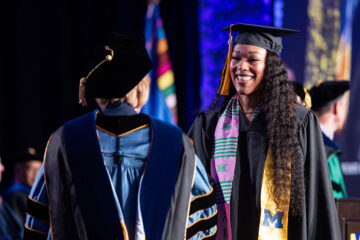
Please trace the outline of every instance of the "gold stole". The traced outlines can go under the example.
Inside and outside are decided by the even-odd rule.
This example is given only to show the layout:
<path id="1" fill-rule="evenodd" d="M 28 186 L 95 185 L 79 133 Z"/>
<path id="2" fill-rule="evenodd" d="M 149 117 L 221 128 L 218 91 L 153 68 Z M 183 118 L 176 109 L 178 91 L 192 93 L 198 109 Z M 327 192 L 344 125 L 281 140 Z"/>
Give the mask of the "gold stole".
<path id="1" fill-rule="evenodd" d="M 274 162 L 272 157 L 270 147 L 269 149 L 266 158 L 264 169 L 261 191 L 261 212 L 259 228 L 258 240 L 287 240 L 288 230 L 288 218 L 290 199 L 290 191 L 291 183 L 287 184 L 286 189 L 286 196 L 282 196 L 284 201 L 280 204 L 279 208 L 277 208 L 274 198 L 275 198 L 274 193 L 275 186 L 273 181 L 274 177 Z M 291 180 L 291 174 L 290 177 Z"/>

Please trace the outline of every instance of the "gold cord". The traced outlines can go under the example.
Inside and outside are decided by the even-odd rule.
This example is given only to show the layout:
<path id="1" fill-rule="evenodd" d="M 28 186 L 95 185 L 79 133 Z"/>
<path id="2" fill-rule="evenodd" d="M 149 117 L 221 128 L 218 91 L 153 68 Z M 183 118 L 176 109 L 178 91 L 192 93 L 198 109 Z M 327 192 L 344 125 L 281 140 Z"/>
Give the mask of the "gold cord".
<path id="1" fill-rule="evenodd" d="M 106 55 L 104 60 L 103 60 L 99 63 L 88 73 L 86 77 L 82 77 L 80 80 L 79 87 L 79 104 L 81 104 L 83 106 L 87 106 L 87 103 L 85 95 L 85 86 L 87 81 L 91 74 L 105 62 L 109 61 L 113 61 L 112 60 L 114 56 L 114 50 L 112 49 L 107 45 L 105 46 L 105 50 L 110 51 L 110 54 Z"/>

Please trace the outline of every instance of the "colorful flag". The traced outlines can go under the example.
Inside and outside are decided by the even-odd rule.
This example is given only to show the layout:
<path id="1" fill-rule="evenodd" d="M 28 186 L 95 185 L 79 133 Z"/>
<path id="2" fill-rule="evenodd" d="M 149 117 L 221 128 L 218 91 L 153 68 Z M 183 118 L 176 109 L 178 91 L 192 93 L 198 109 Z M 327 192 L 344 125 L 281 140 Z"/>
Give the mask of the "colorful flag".
<path id="1" fill-rule="evenodd" d="M 336 79 L 346 80 L 350 80 L 351 74 L 351 60 L 352 38 L 352 33 L 353 21 L 355 14 L 357 8 L 360 0 L 345 0 L 341 3 L 343 4 L 342 8 L 341 19 L 340 40 L 337 52 L 336 71 Z"/>
<path id="2" fill-rule="evenodd" d="M 142 112 L 172 123 L 177 124 L 177 103 L 175 91 L 174 73 L 173 73 L 170 59 L 168 45 L 163 26 L 162 19 L 160 15 L 160 8 L 159 3 L 149 3 L 146 15 L 144 32 L 146 44 L 146 47 L 153 62 L 154 66 L 149 75 L 151 79 L 150 92 L 149 100 L 142 110 Z"/>

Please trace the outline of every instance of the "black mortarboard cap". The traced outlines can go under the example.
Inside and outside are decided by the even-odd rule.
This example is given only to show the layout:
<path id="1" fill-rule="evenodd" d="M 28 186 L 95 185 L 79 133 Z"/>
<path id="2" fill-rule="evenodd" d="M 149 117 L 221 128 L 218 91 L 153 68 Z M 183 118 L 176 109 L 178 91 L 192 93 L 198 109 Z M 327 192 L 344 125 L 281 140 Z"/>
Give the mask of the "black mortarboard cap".
<path id="1" fill-rule="evenodd" d="M 86 98 L 116 98 L 123 97 L 141 81 L 151 69 L 153 65 L 145 47 L 144 37 L 142 36 L 137 38 L 113 32 L 109 34 L 103 43 L 96 48 L 91 58 L 90 63 L 85 71 L 84 76 L 88 76 L 85 85 L 85 94 Z"/>
<path id="2" fill-rule="evenodd" d="M 325 81 L 312 87 L 309 91 L 312 101 L 312 109 L 316 111 L 317 110 L 325 106 L 329 103 L 335 100 L 341 96 L 348 90 L 350 89 L 350 85 L 349 81 Z"/>
<path id="3" fill-rule="evenodd" d="M 238 44 L 252 45 L 260 47 L 275 53 L 279 55 L 282 49 L 282 44 L 281 37 L 289 35 L 294 33 L 298 33 L 300 31 L 295 30 L 280 28 L 265 26 L 249 24 L 237 23 L 239 24 L 232 24 L 231 26 L 223 28 L 223 30 L 230 31 L 228 44 L 229 48 L 226 60 L 224 65 L 223 72 L 219 88 L 216 94 L 227 96 L 229 93 L 231 83 L 230 78 L 230 72 L 229 67 L 233 46 L 232 47 L 233 41 L 232 32 L 234 31 L 239 32 L 235 39 L 235 45 Z"/>
<path id="4" fill-rule="evenodd" d="M 42 159 L 39 153 L 32 147 L 28 147 L 26 148 L 22 148 L 18 149 L 14 152 L 9 155 L 8 160 L 13 163 L 18 163 L 30 161 L 34 160 L 41 161 L 42 161 Z"/>
<path id="5" fill-rule="evenodd" d="M 294 30 L 290 29 L 280 28 L 265 26 L 239 23 L 231 25 L 231 30 L 234 31 L 239 32 L 235 39 L 235 44 L 241 44 L 252 45 L 260 47 L 276 53 L 279 55 L 282 49 L 282 44 L 281 37 L 300 32 L 298 30 Z M 230 30 L 230 26 L 223 29 L 224 30 Z"/>

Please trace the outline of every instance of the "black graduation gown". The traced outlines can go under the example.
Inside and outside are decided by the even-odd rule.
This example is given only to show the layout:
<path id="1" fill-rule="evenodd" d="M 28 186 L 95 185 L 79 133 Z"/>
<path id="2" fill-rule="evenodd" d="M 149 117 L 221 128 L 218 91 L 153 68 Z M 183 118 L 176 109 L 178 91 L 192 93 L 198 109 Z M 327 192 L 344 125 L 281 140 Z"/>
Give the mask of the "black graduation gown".
<path id="1" fill-rule="evenodd" d="M 298 128 L 298 137 L 304 161 L 306 195 L 302 217 L 296 218 L 289 213 L 288 239 L 310 239 L 341 239 L 336 209 L 334 201 L 322 136 L 319 125 L 314 113 L 298 105 L 294 105 Z M 260 112 L 252 122 L 247 123 L 244 115 L 240 113 L 239 140 L 231 200 L 231 223 L 233 239 L 242 239 L 253 240 L 257 239 L 260 219 L 260 198 L 263 170 L 268 147 L 267 145 L 265 129 L 264 113 Z M 210 176 L 210 162 L 213 146 L 214 134 L 217 122 L 224 109 L 224 107 L 205 113 L 200 113 L 195 120 L 189 132 L 189 136 L 193 139 L 196 153 L 203 162 Z"/>

